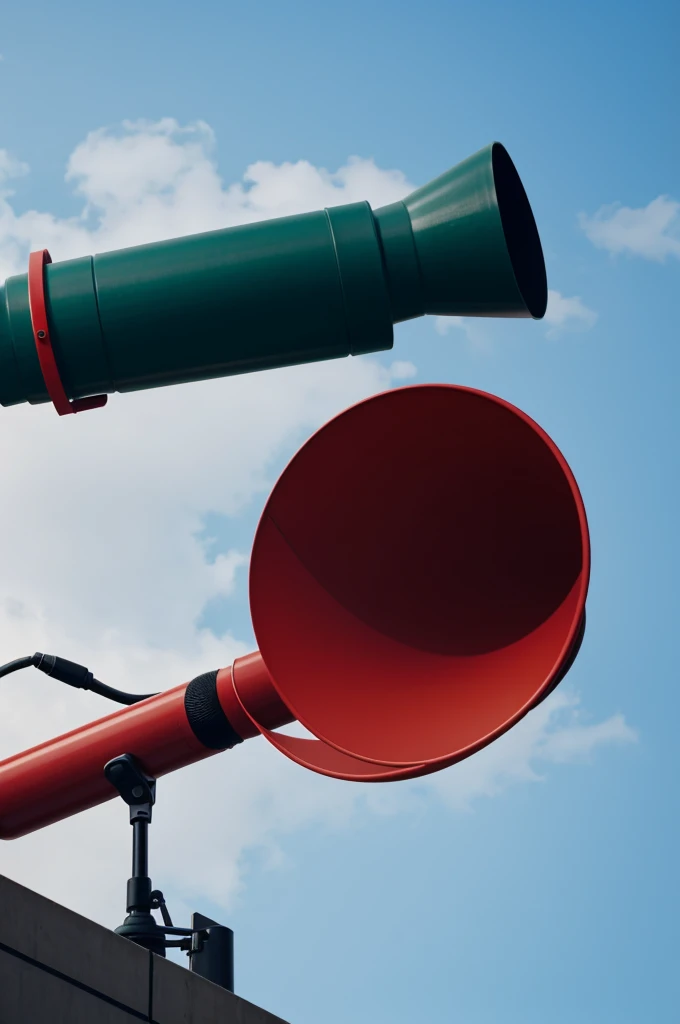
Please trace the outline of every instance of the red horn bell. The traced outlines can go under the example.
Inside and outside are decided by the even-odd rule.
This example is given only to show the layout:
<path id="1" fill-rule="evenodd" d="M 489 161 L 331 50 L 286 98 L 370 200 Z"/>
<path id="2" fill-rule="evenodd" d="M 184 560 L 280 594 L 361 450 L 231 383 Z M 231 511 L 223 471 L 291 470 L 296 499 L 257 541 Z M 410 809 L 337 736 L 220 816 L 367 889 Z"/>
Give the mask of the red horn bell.
<path id="1" fill-rule="evenodd" d="M 584 507 L 576 482 L 562 454 L 543 430 L 524 413 L 499 398 L 462 386 L 428 385 L 396 389 L 371 398 L 347 410 L 325 425 L 299 450 L 278 481 L 266 505 L 255 537 L 250 570 L 251 614 L 260 651 L 274 687 L 291 712 L 321 743 L 260 730 L 286 754 L 324 774 L 370 781 L 423 774 L 447 766 L 475 752 L 505 732 L 547 694 L 567 669 L 581 640 L 589 572 L 589 540 Z"/>
<path id="2" fill-rule="evenodd" d="M 359 781 L 387 781 L 430 773 L 472 754 L 511 727 L 558 683 L 572 663 L 583 635 L 590 546 L 583 503 L 570 469 L 552 441 L 528 416 L 498 398 L 463 387 L 428 385 L 398 389 L 368 399 L 334 418 L 304 445 L 283 472 L 267 503 L 255 537 L 250 570 L 251 614 L 261 651 L 0 762 L 0 839 L 18 836 L 114 797 L 115 791 L 102 770 L 108 761 L 126 751 L 154 778 L 263 733 L 286 756 L 322 774 Z M 297 718 L 316 739 L 285 735 L 276 731 Z"/>

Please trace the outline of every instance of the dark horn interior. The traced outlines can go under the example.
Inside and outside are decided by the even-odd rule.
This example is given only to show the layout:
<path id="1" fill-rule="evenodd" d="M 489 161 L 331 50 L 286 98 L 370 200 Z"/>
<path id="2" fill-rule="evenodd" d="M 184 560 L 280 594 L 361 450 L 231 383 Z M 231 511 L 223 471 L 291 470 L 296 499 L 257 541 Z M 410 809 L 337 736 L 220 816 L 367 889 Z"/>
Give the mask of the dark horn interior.
<path id="1" fill-rule="evenodd" d="M 495 143 L 492 150 L 492 165 L 497 198 L 506 244 L 519 290 L 531 316 L 536 319 L 543 318 L 547 305 L 547 280 L 544 259 L 540 240 L 534 217 L 525 191 L 516 169 L 508 153 L 501 144 Z"/>

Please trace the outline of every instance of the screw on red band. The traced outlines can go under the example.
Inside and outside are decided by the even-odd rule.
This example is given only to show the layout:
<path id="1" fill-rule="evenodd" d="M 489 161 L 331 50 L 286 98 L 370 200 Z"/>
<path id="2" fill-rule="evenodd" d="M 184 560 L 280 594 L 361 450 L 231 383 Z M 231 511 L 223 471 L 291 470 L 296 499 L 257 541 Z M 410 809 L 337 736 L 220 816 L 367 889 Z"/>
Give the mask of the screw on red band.
<path id="1" fill-rule="evenodd" d="M 37 353 L 47 392 L 59 416 L 101 407 L 107 403 L 107 395 L 98 395 L 70 401 L 63 386 L 52 346 L 46 307 L 44 281 L 44 266 L 52 261 L 48 249 L 32 252 L 29 257 L 28 282 L 29 307 Z"/>

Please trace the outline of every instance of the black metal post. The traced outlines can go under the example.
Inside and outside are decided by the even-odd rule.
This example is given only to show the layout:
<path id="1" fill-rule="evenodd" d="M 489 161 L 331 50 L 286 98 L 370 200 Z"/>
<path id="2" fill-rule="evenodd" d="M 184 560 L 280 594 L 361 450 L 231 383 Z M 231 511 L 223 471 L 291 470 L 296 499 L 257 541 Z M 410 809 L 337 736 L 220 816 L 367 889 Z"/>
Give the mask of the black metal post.
<path id="1" fill-rule="evenodd" d="M 166 944 L 164 931 L 152 915 L 152 884 L 148 872 L 148 830 L 152 817 L 152 808 L 155 801 L 155 780 L 144 775 L 131 755 L 125 754 L 108 762 L 103 771 L 130 808 L 130 819 L 133 829 L 132 874 L 127 883 L 127 916 L 122 925 L 115 929 L 116 933 L 125 937 L 161 956 L 165 957 Z"/>
<path id="2" fill-rule="evenodd" d="M 115 929 L 116 933 L 163 957 L 167 948 L 178 947 L 188 952 L 191 971 L 229 991 L 234 992 L 234 938 L 232 930 L 198 913 L 193 913 L 191 929 L 174 927 L 161 890 L 153 890 L 149 872 L 149 830 L 156 790 L 156 780 L 145 775 L 132 754 L 124 754 L 107 762 L 104 768 L 105 775 L 130 808 L 130 821 L 133 830 L 132 857 L 132 874 L 127 883 L 127 916 L 122 925 Z M 161 927 L 150 912 L 159 909 L 164 923 Z"/>
<path id="3" fill-rule="evenodd" d="M 148 829 L 149 821 L 140 818 L 136 818 L 132 821 L 133 833 L 133 848 L 132 871 L 133 876 L 148 876 Z"/>

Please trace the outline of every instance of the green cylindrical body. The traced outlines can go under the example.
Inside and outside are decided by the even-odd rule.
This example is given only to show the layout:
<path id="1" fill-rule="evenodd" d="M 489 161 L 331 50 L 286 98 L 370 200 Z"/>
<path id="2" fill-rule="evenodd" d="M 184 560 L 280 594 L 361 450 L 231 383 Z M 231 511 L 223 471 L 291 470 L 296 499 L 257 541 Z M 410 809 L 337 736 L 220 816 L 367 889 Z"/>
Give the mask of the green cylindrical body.
<path id="1" fill-rule="evenodd" d="M 133 390 L 389 349 L 393 341 L 392 324 L 427 312 L 472 315 L 539 315 L 525 297 L 504 218 L 494 153 L 504 148 L 494 144 L 403 201 L 374 212 L 366 202 L 46 265 L 45 296 L 52 345 L 62 382 L 69 398 Z M 0 290 L 0 403 L 43 402 L 49 399 L 37 355 L 29 307 L 27 274 L 10 278 Z"/>
<path id="2" fill-rule="evenodd" d="M 367 202 L 330 210 L 187 237 L 49 265 L 45 269 L 47 309 L 54 352 L 67 395 L 73 398 L 103 392 L 126 391 L 384 349 L 392 345 L 392 319 L 374 219 Z M 0 403 L 48 400 L 31 329 L 26 275 L 8 279 L 0 305 Z"/>

